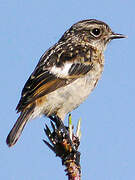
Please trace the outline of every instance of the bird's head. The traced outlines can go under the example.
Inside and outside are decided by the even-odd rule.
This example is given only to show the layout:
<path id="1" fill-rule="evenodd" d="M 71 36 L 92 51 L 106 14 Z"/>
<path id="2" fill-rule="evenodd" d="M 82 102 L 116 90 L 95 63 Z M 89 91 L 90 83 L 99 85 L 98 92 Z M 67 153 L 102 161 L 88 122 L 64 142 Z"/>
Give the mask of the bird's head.
<path id="1" fill-rule="evenodd" d="M 104 22 L 93 19 L 88 19 L 90 20 L 86 20 L 80 21 L 75 24 L 67 31 L 65 33 L 60 40 L 66 40 L 70 41 L 74 43 L 81 43 L 85 45 L 89 45 L 96 49 L 103 51 L 105 50 L 106 46 L 112 39 L 124 38 L 127 37 L 121 34 L 114 33 L 109 26 L 105 23 Z"/>

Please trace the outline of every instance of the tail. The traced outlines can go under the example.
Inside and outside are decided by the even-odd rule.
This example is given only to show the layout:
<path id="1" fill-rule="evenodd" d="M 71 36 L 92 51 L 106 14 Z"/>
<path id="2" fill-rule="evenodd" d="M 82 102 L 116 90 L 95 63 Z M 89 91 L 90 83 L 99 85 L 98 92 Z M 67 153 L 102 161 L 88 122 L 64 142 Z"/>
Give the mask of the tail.
<path id="1" fill-rule="evenodd" d="M 7 137 L 6 142 L 9 147 L 13 146 L 17 141 L 19 138 L 26 124 L 30 117 L 33 112 L 34 109 L 31 105 L 31 107 L 27 109 L 22 112 L 21 113 L 19 117 L 11 130 L 8 136 Z"/>

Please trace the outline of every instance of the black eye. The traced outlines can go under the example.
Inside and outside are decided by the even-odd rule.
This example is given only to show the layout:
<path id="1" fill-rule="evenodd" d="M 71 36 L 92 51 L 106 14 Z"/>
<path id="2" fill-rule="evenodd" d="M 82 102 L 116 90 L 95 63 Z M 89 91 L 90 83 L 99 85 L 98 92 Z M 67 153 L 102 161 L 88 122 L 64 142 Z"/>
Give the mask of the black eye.
<path id="1" fill-rule="evenodd" d="M 94 30 L 93 28 L 91 32 L 92 34 L 93 35 L 97 37 L 99 36 L 101 32 L 99 28 L 94 28 Z"/>

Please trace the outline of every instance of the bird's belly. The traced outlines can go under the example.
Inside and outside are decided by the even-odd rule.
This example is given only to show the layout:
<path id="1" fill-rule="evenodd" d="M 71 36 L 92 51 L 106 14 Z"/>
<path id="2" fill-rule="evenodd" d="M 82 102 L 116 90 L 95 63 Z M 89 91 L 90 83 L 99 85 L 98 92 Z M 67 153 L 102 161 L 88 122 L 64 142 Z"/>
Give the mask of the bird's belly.
<path id="1" fill-rule="evenodd" d="M 45 115 L 51 115 L 58 114 L 64 118 L 65 114 L 69 113 L 70 112 L 74 109 L 78 107 L 88 96 L 91 92 L 97 83 L 97 82 L 100 77 L 101 73 L 100 74 L 96 72 L 94 74 L 94 72 L 76 80 L 70 84 L 64 87 L 58 89 L 47 95 L 43 110 Z"/>

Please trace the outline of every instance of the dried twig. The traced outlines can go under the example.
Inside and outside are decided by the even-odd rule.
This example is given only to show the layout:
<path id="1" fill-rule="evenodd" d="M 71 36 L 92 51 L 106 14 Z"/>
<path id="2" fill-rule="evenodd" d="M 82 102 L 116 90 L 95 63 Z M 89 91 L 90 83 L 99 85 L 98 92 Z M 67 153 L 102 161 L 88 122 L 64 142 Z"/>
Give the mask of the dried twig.
<path id="1" fill-rule="evenodd" d="M 67 176 L 68 176 L 68 180 L 81 180 L 81 176 L 80 157 L 80 153 L 78 150 L 78 148 L 80 144 L 81 131 L 80 130 L 80 124 L 81 120 L 78 121 L 77 130 L 76 129 L 76 133 L 74 136 L 72 123 L 71 119 L 71 115 L 69 115 L 69 122 L 68 127 L 65 127 L 62 121 L 56 117 L 54 118 L 51 117 L 51 126 L 53 131 L 51 131 L 46 124 L 46 128 L 44 130 L 50 142 L 49 144 L 46 140 L 43 140 L 46 145 L 56 154 L 56 156 L 60 157 L 62 161 L 62 165 L 65 165 L 66 167 L 65 171 Z"/>

